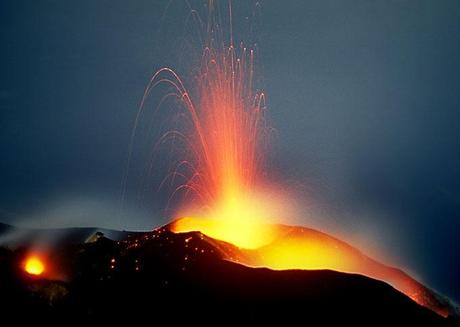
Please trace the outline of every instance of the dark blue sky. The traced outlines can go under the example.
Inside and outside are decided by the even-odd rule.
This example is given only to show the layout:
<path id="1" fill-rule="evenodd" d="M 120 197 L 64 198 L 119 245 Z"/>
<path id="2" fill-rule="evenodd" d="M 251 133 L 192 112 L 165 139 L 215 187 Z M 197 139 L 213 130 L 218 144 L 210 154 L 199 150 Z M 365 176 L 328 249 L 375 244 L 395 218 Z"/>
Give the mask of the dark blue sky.
<path id="1" fill-rule="evenodd" d="M 309 215 L 299 218 L 302 223 L 334 232 L 338 230 L 357 238 L 361 246 L 376 247 L 424 281 L 458 300 L 460 296 L 460 124 L 460 1 L 450 1 L 326 1 L 263 1 L 251 39 L 258 42 L 262 84 L 267 94 L 271 121 L 278 131 L 272 173 L 279 175 L 299 194 L 307 194 Z M 12 223 L 35 220 L 44 225 L 64 220 L 65 224 L 80 223 L 131 228 L 153 227 L 168 220 L 160 212 L 162 194 L 150 193 L 141 202 L 136 195 L 128 196 L 128 206 L 137 209 L 119 214 L 118 198 L 132 123 L 145 86 L 153 71 L 167 64 L 183 72 L 189 69 L 188 52 L 181 46 L 187 10 L 181 1 L 174 1 L 163 16 L 168 1 L 34 1 L 6 0 L 0 2 L 0 152 L 0 220 Z M 245 30 L 245 18 L 253 12 L 246 1 L 234 1 L 236 29 Z M 137 149 L 149 143 L 139 141 Z"/>

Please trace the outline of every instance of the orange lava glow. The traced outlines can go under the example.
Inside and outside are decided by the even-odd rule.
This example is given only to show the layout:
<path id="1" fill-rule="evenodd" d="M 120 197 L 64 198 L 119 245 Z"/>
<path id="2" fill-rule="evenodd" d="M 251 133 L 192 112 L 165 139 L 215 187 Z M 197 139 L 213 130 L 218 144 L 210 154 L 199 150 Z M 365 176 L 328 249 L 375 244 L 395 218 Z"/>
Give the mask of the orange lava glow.
<path id="1" fill-rule="evenodd" d="M 429 308 L 443 316 L 447 316 L 448 312 L 430 290 L 400 270 L 378 262 L 372 259 L 350 245 L 324 233 L 304 227 L 269 224 L 234 225 L 227 229 L 229 223 L 224 220 L 201 219 L 188 217 L 174 221 L 171 225 L 172 232 L 185 232 L 198 231 L 214 239 L 231 243 L 226 245 L 222 243 L 217 246 L 223 258 L 232 261 L 252 267 L 264 267 L 277 270 L 296 269 L 312 270 L 317 269 L 327 269 L 341 272 L 361 274 L 379 280 L 385 281 L 418 303 Z M 255 234 L 254 242 L 249 242 L 246 238 L 251 238 Z M 242 239 L 236 237 L 240 229 Z"/>
<path id="2" fill-rule="evenodd" d="M 250 249 L 255 249 L 270 243 L 276 236 L 276 228 L 267 222 L 273 220 L 275 215 L 279 212 L 279 205 L 276 197 L 265 198 L 253 196 L 251 197 L 247 196 L 238 200 L 235 197 L 229 200 L 221 201 L 208 209 L 207 214 L 203 217 L 198 218 L 190 217 L 180 219 L 174 224 L 176 231 L 199 230 L 216 239 L 222 240 L 233 244 L 241 248 Z M 210 216 L 219 217 L 219 219 L 213 219 L 208 217 Z"/>
<path id="3" fill-rule="evenodd" d="M 26 259 L 24 266 L 24 270 L 29 274 L 38 276 L 43 274 L 45 270 L 45 266 L 43 262 L 39 257 L 35 256 L 31 256 Z"/>
<path id="4" fill-rule="evenodd" d="M 226 219 L 226 218 L 217 220 L 201 219 L 196 219 L 189 217 L 178 220 L 173 226 L 173 232 L 200 231 L 207 235 L 216 239 L 228 242 L 241 248 L 250 249 L 256 249 L 271 242 L 274 235 L 274 231 L 271 225 L 260 224 L 244 219 Z"/>

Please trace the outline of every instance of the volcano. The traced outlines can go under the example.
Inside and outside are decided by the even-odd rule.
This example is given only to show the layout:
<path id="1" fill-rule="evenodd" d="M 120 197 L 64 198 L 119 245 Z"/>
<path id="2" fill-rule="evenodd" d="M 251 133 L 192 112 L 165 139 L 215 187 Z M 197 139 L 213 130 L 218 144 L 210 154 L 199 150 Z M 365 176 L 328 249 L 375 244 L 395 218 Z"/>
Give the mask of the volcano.
<path id="1" fill-rule="evenodd" d="M 329 269 L 342 272 L 359 274 L 386 282 L 405 294 L 418 303 L 445 317 L 449 315 L 449 309 L 440 297 L 399 269 L 381 263 L 369 257 L 349 244 L 327 234 L 313 229 L 300 226 L 291 226 L 279 224 L 266 224 L 258 228 L 270 236 L 265 238 L 265 245 L 252 249 L 246 249 L 223 242 L 211 242 L 219 249 L 221 256 L 225 259 L 252 267 L 266 267 L 278 270 L 297 269 L 308 270 Z M 172 230 L 178 232 L 199 230 L 209 235 L 213 235 L 220 230 L 221 222 L 217 221 L 188 218 L 184 218 L 171 223 Z"/>
<path id="2" fill-rule="evenodd" d="M 455 325 L 459 321 L 453 305 L 446 299 L 415 281 L 401 271 L 387 267 L 389 275 L 417 284 L 423 295 L 444 312 L 445 317 L 420 304 L 383 281 L 361 275 L 322 269 L 309 270 L 293 269 L 277 270 L 257 267 L 262 252 L 253 250 L 244 250 L 231 244 L 211 238 L 200 232 L 175 233 L 171 231 L 174 227 L 174 223 L 149 232 L 129 232 L 107 233 L 118 236 L 116 240 L 105 237 L 101 231 L 86 229 L 56 230 L 61 236 L 60 241 L 42 251 L 51 265 L 39 275 L 31 275 L 24 270 L 23 261 L 33 249 L 33 242 L 12 248 L 0 248 L 0 309 L 3 317 L 12 316 L 18 320 L 35 317 L 60 320 L 69 317 L 77 319 L 99 318 L 109 322 L 124 318 L 142 321 L 167 319 L 172 322 L 235 323 L 247 322 L 251 323 L 304 321 L 327 323 L 408 323 L 422 325 Z M 299 227 L 279 226 L 287 233 L 307 238 L 324 237 L 320 232 Z M 276 248 L 282 240 L 280 239 L 267 247 Z M 34 234 L 38 239 L 43 231 L 35 230 Z M 30 233 L 27 240 L 34 240 Z M 63 237 L 67 232 L 71 238 Z"/>

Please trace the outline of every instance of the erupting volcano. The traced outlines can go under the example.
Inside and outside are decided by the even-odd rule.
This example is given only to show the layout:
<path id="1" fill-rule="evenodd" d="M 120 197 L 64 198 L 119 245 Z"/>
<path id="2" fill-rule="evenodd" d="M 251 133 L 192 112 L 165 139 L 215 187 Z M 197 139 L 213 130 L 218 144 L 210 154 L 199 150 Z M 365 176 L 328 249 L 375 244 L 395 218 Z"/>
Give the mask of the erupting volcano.
<path id="1" fill-rule="evenodd" d="M 255 88 L 255 52 L 241 44 L 235 47 L 232 31 L 232 10 L 229 4 L 230 33 L 227 38 L 214 10 L 213 1 L 210 1 L 206 31 L 207 36 L 201 59 L 201 65 L 194 77 L 192 90 L 187 89 L 186 84 L 175 71 L 169 68 L 162 68 L 153 76 L 144 94 L 139 113 L 143 110 L 147 98 L 154 87 L 164 84 L 172 90 L 164 96 L 161 102 L 170 97 L 179 99 L 180 106 L 184 109 L 189 128 L 167 131 L 158 142 L 163 143 L 169 140 L 180 141 L 182 145 L 179 158 L 173 165 L 162 184 L 172 184 L 181 179 L 186 181 L 179 184 L 172 193 L 171 198 L 182 195 L 182 200 L 176 215 L 177 219 L 171 226 L 172 231 L 178 233 L 199 231 L 214 239 L 227 242 L 235 246 L 230 248 L 220 247 L 224 258 L 253 267 L 266 267 L 279 270 L 290 269 L 328 269 L 344 272 L 361 274 L 387 282 L 417 302 L 443 315 L 448 314 L 437 306 L 435 299 L 431 298 L 425 287 L 400 271 L 376 262 L 346 243 L 320 232 L 307 228 L 278 225 L 272 222 L 282 222 L 289 205 L 281 193 L 276 200 L 262 196 L 277 187 L 275 183 L 268 180 L 264 160 L 270 129 L 265 118 L 265 96 L 263 92 Z"/>
<path id="2" fill-rule="evenodd" d="M 233 31 L 232 2 L 224 0 L 225 8 L 213 0 L 206 1 L 207 15 L 204 21 L 186 0 L 190 15 L 186 20 L 185 28 L 192 19 L 198 26 L 195 36 L 199 35 L 198 56 L 183 50 L 191 72 L 183 74 L 178 68 L 165 67 L 154 71 L 145 89 L 130 132 L 128 154 L 122 186 L 123 210 L 116 209 L 124 224 L 116 227 L 105 225 L 105 216 L 115 221 L 113 212 L 99 209 L 99 203 L 77 201 L 63 211 L 53 210 L 33 217 L 38 219 L 37 229 L 0 223 L 0 311 L 4 319 L 39 315 L 41 319 L 55 318 L 61 323 L 69 317 L 82 318 L 84 322 L 101 320 L 118 322 L 122 318 L 132 322 L 148 318 L 192 324 L 198 316 L 200 322 L 227 323 L 256 322 L 260 324 L 297 324 L 299 318 L 314 324 L 385 324 L 449 326 L 459 322 L 459 309 L 451 301 L 390 264 L 378 261 L 357 247 L 353 239 L 340 239 L 331 233 L 289 223 L 303 221 L 297 204 L 293 209 L 293 190 L 279 176 L 288 172 L 273 169 L 270 146 L 273 130 L 267 118 L 266 96 L 260 84 L 257 44 L 238 41 Z M 125 195 L 132 195 L 127 182 L 130 169 L 140 174 L 143 191 L 154 185 L 163 191 L 152 204 L 167 208 L 166 225 L 152 229 L 150 214 L 145 216 L 148 225 L 128 224 L 124 217 L 136 217 L 134 212 L 125 211 Z M 85 205 L 97 207 L 93 218 L 104 219 L 104 226 L 92 219 L 89 224 L 76 224 L 76 220 L 90 215 Z M 148 151 L 149 161 L 139 160 L 144 167 L 129 167 L 135 155 L 143 156 Z M 41 217 L 52 223 L 68 216 L 72 227 L 45 224 Z M 144 120 L 151 99 L 156 102 L 150 122 Z M 10 175 L 14 178 L 25 175 L 21 164 L 19 171 Z M 0 97 L 7 98 L 8 92 L 0 90 Z M 317 205 L 312 198 L 307 207 Z M 143 174 L 142 168 L 149 171 L 146 179 Z M 310 184 L 296 177 L 295 182 Z M 140 134 L 144 123 L 146 136 Z M 65 145 L 66 153 L 74 147 Z M 35 182 L 26 182 L 35 189 Z M 134 147 L 141 140 L 139 149 Z"/>

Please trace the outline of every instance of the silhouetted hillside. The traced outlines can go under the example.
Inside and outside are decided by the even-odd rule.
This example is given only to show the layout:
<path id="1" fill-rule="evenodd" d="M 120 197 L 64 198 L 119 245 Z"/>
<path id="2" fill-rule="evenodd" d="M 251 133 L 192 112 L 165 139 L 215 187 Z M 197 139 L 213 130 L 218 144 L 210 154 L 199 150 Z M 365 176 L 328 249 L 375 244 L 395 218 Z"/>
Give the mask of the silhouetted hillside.
<path id="1" fill-rule="evenodd" d="M 3 316 L 12 316 L 18 319 L 27 319 L 32 316 L 53 319 L 70 318 L 74 320 L 101 319 L 107 322 L 123 318 L 154 323 L 158 319 L 167 319 L 171 322 L 210 323 L 217 324 L 221 323 L 302 322 L 307 325 L 313 322 L 345 324 L 406 323 L 413 325 L 455 325 L 454 318 L 445 319 L 417 304 L 385 283 L 357 275 L 328 271 L 276 271 L 260 268 L 250 268 L 220 259 L 220 253 L 207 237 L 199 233 L 172 234 L 165 227 L 149 233 L 127 233 L 124 240 L 114 241 L 102 236 L 89 243 L 65 244 L 51 250 L 46 255 L 47 269 L 41 278 L 30 276 L 23 271 L 21 263 L 31 249 L 24 247 L 14 250 L 0 250 L 0 306 Z"/>

